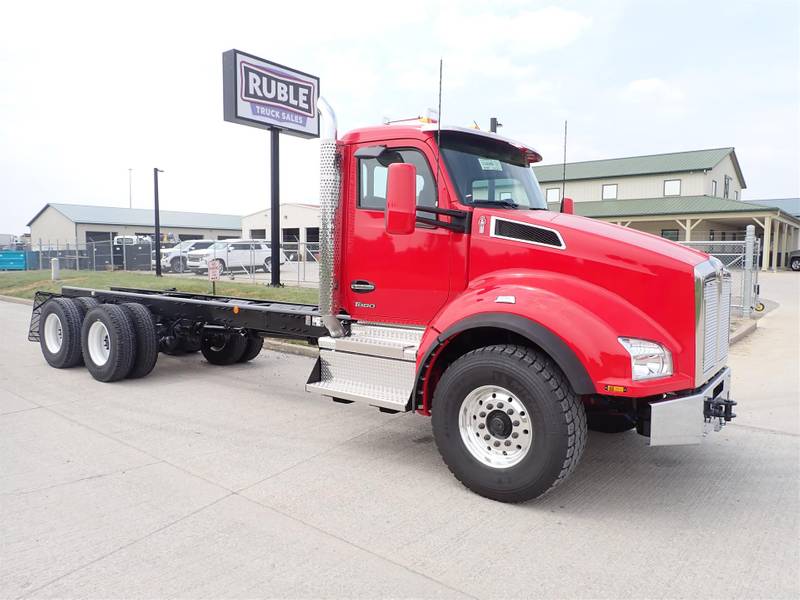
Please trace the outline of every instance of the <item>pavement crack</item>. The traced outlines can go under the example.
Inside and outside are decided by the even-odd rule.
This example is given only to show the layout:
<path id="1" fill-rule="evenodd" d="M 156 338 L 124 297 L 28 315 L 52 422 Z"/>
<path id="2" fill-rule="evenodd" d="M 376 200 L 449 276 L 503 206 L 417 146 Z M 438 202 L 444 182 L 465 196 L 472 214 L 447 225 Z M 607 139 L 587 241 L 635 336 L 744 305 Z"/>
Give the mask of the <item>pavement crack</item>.
<path id="1" fill-rule="evenodd" d="M 0 493 L 0 497 L 7 496 L 23 496 L 71 485 L 85 481 L 102 478 L 121 473 L 129 472 L 150 466 L 161 464 L 165 461 L 159 461 L 128 467 L 105 473 L 96 474 L 40 488 L 15 492 L 6 492 Z"/>

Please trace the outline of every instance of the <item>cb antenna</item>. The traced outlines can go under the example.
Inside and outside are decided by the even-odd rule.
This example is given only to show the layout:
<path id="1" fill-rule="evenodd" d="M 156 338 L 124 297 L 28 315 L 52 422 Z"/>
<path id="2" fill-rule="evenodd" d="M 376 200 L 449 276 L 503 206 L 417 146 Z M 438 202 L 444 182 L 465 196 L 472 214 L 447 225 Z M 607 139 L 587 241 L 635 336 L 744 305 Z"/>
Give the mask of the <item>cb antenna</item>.
<path id="1" fill-rule="evenodd" d="M 563 151 L 562 174 L 562 187 L 561 200 L 559 210 L 559 212 L 563 212 L 565 194 L 566 176 L 566 168 L 567 146 L 567 120 L 565 120 L 564 125 L 564 134 Z"/>
<path id="2" fill-rule="evenodd" d="M 438 106 L 437 131 L 437 144 L 436 167 L 436 177 L 437 199 L 438 197 L 438 193 L 440 174 L 440 163 L 441 145 L 440 140 L 441 132 L 442 110 L 442 81 L 443 61 L 440 57 L 439 70 Z"/>

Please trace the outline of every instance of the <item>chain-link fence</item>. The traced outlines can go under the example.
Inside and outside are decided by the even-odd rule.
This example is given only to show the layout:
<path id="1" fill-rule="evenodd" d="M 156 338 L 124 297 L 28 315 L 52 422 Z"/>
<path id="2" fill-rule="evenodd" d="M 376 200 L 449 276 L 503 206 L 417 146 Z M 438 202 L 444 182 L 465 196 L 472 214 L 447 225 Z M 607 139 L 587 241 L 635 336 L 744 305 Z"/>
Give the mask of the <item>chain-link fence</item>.
<path id="1" fill-rule="evenodd" d="M 28 270 L 46 270 L 51 268 L 51 259 L 58 258 L 60 269 L 86 271 L 154 271 L 156 266 L 155 243 L 148 239 L 135 239 L 131 236 L 80 244 L 56 241 L 44 241 L 27 245 L 17 244 L 17 251 L 24 254 L 24 268 Z M 259 281 L 266 278 L 271 269 L 271 246 L 269 240 L 202 240 L 182 242 L 176 245 L 161 243 L 161 272 L 185 276 L 207 276 L 208 262 L 215 259 L 221 263 L 223 277 L 227 279 Z M 316 284 L 319 280 L 319 242 L 290 242 L 281 245 L 280 261 L 282 282 L 292 284 Z"/>
<path id="2" fill-rule="evenodd" d="M 720 260 L 725 268 L 731 273 L 732 296 L 731 307 L 737 316 L 749 316 L 754 309 L 759 305 L 759 290 L 758 277 L 760 261 L 760 239 L 755 238 L 753 231 L 747 231 L 750 235 L 746 235 L 744 240 L 714 241 L 710 240 L 681 242 L 682 244 L 706 253 Z"/>

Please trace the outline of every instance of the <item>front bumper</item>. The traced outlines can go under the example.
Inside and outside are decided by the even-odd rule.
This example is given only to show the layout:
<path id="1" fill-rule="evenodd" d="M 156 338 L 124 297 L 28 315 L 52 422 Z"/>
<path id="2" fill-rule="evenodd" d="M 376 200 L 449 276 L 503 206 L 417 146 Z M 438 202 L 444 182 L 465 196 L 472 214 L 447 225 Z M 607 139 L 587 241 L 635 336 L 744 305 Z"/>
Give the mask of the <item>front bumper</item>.
<path id="1" fill-rule="evenodd" d="M 649 403 L 650 411 L 649 428 L 650 446 L 695 444 L 699 444 L 711 429 L 718 430 L 736 416 L 731 410 L 736 403 L 732 400 L 730 391 L 731 373 L 730 368 L 725 367 L 703 385 L 689 394 Z"/>

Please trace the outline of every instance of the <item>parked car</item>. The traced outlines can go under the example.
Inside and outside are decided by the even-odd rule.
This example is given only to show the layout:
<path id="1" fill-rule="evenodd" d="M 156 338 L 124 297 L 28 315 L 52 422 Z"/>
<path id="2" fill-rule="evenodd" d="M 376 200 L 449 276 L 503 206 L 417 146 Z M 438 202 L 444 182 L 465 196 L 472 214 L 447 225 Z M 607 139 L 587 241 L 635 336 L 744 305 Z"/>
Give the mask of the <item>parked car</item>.
<path id="1" fill-rule="evenodd" d="M 270 272 L 271 257 L 270 242 L 263 240 L 250 240 L 236 239 L 215 242 L 206 249 L 190 251 L 187 256 L 187 268 L 197 273 L 207 272 L 209 261 L 216 260 L 220 262 L 221 272 L 243 270 L 259 269 L 265 272 Z M 285 257 L 282 252 L 281 259 L 281 264 L 285 264 Z"/>
<path id="2" fill-rule="evenodd" d="M 198 240 L 185 240 L 170 248 L 161 250 L 161 263 L 162 269 L 168 269 L 177 273 L 181 273 L 187 270 L 187 263 L 189 251 L 204 250 L 215 244 L 215 240 L 200 239 Z M 155 268 L 155 253 L 153 250 L 152 260 L 151 260 L 153 268 Z"/>
<path id="3" fill-rule="evenodd" d="M 789 253 L 788 264 L 793 271 L 800 271 L 800 249 L 793 251 Z"/>

